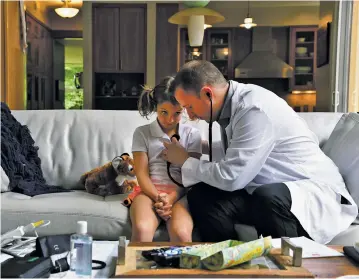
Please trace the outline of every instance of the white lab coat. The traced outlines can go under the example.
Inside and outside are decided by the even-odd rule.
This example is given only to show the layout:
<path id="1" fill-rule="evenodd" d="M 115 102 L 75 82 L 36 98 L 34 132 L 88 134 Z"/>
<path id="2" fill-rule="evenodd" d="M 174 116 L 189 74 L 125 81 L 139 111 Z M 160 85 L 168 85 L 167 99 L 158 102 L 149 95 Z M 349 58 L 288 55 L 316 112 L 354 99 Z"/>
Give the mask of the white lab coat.
<path id="1" fill-rule="evenodd" d="M 185 186 L 189 186 L 201 181 L 225 191 L 232 191 L 244 188 L 250 193 L 262 185 L 282 182 L 286 184 L 290 190 L 292 201 L 291 211 L 297 218 L 303 227 L 314 240 L 320 243 L 327 243 L 335 236 L 349 227 L 358 214 L 358 207 L 346 189 L 343 179 L 338 169 L 331 159 L 324 154 L 319 147 L 318 140 L 314 133 L 310 131 L 305 121 L 287 105 L 285 101 L 266 89 L 255 85 L 238 83 L 230 80 L 230 86 L 223 109 L 219 118 L 219 122 L 228 119 L 225 131 L 227 138 L 225 157 L 221 160 L 216 162 L 211 162 L 190 158 L 182 165 L 182 181 Z M 341 204 L 341 196 L 345 197 L 350 204 Z"/>

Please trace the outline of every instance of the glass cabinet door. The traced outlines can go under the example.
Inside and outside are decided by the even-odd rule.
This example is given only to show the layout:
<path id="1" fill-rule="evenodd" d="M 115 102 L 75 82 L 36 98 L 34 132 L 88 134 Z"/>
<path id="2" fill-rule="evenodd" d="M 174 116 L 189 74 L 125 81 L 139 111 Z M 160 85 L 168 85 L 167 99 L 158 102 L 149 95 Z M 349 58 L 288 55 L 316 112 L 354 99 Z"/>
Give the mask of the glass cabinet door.
<path id="1" fill-rule="evenodd" d="M 209 30 L 208 33 L 207 45 L 208 49 L 208 56 L 207 60 L 214 64 L 222 73 L 226 79 L 230 79 L 232 76 L 230 53 L 231 45 L 231 35 L 230 31 L 226 30 Z"/>

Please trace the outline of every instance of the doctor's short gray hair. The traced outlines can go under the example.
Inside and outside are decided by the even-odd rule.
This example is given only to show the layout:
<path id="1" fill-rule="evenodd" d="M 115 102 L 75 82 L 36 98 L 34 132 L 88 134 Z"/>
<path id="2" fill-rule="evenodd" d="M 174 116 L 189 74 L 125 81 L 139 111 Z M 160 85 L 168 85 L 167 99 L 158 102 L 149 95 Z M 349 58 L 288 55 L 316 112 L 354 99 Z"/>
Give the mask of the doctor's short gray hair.
<path id="1" fill-rule="evenodd" d="M 184 64 L 177 74 L 176 74 L 174 82 L 171 85 L 170 92 L 174 94 L 177 87 L 182 87 L 186 91 L 193 91 L 199 94 L 203 86 L 207 85 L 210 86 L 219 86 L 227 84 L 227 80 L 225 79 L 223 75 L 217 67 L 210 62 L 202 60 L 195 60 Z"/>

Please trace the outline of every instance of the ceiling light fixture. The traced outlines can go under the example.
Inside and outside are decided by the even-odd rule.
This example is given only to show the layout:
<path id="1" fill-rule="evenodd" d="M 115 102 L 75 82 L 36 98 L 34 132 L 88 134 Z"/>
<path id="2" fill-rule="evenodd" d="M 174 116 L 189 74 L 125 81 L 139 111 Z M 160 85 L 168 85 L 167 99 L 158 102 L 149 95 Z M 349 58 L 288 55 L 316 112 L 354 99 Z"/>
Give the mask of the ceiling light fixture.
<path id="1" fill-rule="evenodd" d="M 192 55 L 195 56 L 199 57 L 201 55 L 201 51 L 200 53 L 199 48 L 193 48 Z"/>
<path id="2" fill-rule="evenodd" d="M 249 0 L 248 1 L 248 6 L 247 17 L 244 19 L 244 23 L 239 25 L 241 26 L 239 27 L 245 27 L 243 28 L 249 29 L 253 27 L 257 26 L 257 24 L 253 22 L 253 18 L 250 16 L 249 9 Z"/>
<path id="3" fill-rule="evenodd" d="M 224 16 L 213 10 L 205 7 L 209 1 L 205 1 L 184 1 L 183 4 L 189 8 L 180 11 L 170 17 L 167 21 L 173 24 L 183 25 L 187 25 L 188 31 L 189 43 L 191 47 L 197 47 L 202 46 L 203 42 L 204 32 L 205 29 L 212 27 L 212 23 L 213 24 L 224 21 L 225 20 Z"/>
<path id="4" fill-rule="evenodd" d="M 79 10 L 80 9 L 74 8 L 72 8 L 68 6 L 71 1 L 72 0 L 62 0 L 63 3 L 64 1 L 64 6 L 60 8 L 56 8 L 55 11 L 58 15 L 64 18 L 70 18 L 74 17 L 78 14 Z"/>

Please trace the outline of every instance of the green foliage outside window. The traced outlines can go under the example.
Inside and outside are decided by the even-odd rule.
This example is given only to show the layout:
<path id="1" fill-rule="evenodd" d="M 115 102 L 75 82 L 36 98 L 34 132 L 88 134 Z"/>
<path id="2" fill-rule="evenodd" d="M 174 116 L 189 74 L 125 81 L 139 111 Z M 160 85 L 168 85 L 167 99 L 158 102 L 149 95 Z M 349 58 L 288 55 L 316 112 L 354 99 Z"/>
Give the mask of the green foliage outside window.
<path id="1" fill-rule="evenodd" d="M 82 109 L 83 107 L 83 89 L 76 89 L 74 82 L 74 75 L 79 72 L 83 72 L 83 66 L 81 65 L 67 64 L 65 66 L 65 109 Z"/>

